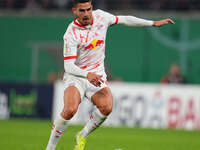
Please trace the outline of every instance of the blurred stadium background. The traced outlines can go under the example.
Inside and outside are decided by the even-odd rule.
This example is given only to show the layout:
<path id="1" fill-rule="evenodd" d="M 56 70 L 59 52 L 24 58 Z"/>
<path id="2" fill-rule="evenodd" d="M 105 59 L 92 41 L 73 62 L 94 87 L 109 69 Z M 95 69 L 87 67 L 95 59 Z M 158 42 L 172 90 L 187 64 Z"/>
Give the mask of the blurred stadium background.
<path id="1" fill-rule="evenodd" d="M 93 0 L 94 8 L 106 10 L 116 15 L 132 15 L 147 19 L 157 20 L 167 18 L 173 19 L 176 23 L 175 25 L 170 25 L 159 28 L 131 28 L 118 25 L 109 29 L 107 37 L 106 63 L 105 64 L 109 82 L 114 96 L 114 109 L 104 126 L 91 135 L 86 149 L 99 150 L 187 150 L 198 150 L 200 146 L 199 138 L 200 120 L 200 31 L 200 0 Z M 32 150 L 45 149 L 50 133 L 51 123 L 62 107 L 62 98 L 63 94 L 61 81 L 63 74 L 63 35 L 68 25 L 73 19 L 73 15 L 71 12 L 72 0 L 0 0 L 0 93 L 0 150 Z M 83 100 L 78 113 L 73 119 L 69 128 L 69 132 L 65 134 L 58 146 L 58 149 L 73 149 L 74 143 L 73 138 L 75 134 L 82 126 L 87 121 L 89 114 L 93 109 L 92 105 L 88 100 Z"/>

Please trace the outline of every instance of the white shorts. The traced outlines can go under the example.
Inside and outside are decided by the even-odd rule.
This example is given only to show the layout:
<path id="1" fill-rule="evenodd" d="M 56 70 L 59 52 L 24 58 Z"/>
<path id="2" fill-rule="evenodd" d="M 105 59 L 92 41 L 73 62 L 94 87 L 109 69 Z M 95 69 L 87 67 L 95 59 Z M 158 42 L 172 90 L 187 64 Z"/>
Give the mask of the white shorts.
<path id="1" fill-rule="evenodd" d="M 65 74 L 63 79 L 64 83 L 64 90 L 70 86 L 74 86 L 79 90 L 81 98 L 81 100 L 84 96 L 90 100 L 91 100 L 91 97 L 97 92 L 102 89 L 106 87 L 108 87 L 106 76 L 106 74 L 104 73 L 102 78 L 105 82 L 100 85 L 102 86 L 98 87 L 97 87 L 90 83 L 86 78 L 78 77 L 73 75 L 67 74 Z"/>

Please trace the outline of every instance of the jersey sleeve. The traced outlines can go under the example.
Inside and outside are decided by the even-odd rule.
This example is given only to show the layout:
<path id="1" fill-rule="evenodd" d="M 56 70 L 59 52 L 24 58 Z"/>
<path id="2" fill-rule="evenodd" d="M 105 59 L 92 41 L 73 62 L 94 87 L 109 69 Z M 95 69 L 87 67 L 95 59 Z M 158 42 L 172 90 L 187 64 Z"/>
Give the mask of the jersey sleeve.
<path id="1" fill-rule="evenodd" d="M 98 10 L 101 14 L 106 20 L 108 24 L 108 26 L 112 26 L 116 24 L 118 24 L 118 17 L 112 14 L 102 10 Z"/>
<path id="2" fill-rule="evenodd" d="M 66 31 L 66 32 L 63 38 L 64 40 L 64 45 L 63 50 L 64 60 L 72 59 L 76 59 L 77 53 L 78 42 L 76 41 L 71 32 L 72 31 Z"/>
<path id="3" fill-rule="evenodd" d="M 77 66 L 76 67 L 75 63 L 77 56 L 78 41 L 74 39 L 72 32 L 70 31 L 66 31 L 65 35 L 64 36 L 64 46 L 63 50 L 64 58 L 64 68 L 66 73 L 69 73 L 73 75 L 81 77 L 85 77 L 86 79 L 88 72 L 83 70 Z"/>
<path id="4" fill-rule="evenodd" d="M 132 16 L 118 16 L 119 19 L 118 24 L 122 24 L 128 26 L 138 26 L 136 27 L 145 26 L 152 26 L 153 25 L 153 21 L 149 20 L 147 20 L 139 18 Z"/>

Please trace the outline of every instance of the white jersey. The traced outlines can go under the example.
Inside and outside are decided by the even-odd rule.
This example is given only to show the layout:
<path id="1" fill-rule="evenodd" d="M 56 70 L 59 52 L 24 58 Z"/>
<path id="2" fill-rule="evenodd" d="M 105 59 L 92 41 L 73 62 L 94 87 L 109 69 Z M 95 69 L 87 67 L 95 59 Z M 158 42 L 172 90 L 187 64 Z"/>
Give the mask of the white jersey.
<path id="1" fill-rule="evenodd" d="M 64 60 L 68 60 L 75 59 L 75 65 L 76 65 L 83 70 L 87 71 L 88 72 L 94 72 L 98 74 L 103 74 L 104 72 L 104 65 L 105 51 L 106 35 L 108 27 L 118 23 L 118 17 L 111 14 L 103 11 L 101 10 L 96 10 L 92 12 L 93 17 L 93 21 L 92 25 L 84 26 L 79 23 L 77 19 L 76 19 L 69 25 L 67 30 L 65 34 L 64 35 Z"/>

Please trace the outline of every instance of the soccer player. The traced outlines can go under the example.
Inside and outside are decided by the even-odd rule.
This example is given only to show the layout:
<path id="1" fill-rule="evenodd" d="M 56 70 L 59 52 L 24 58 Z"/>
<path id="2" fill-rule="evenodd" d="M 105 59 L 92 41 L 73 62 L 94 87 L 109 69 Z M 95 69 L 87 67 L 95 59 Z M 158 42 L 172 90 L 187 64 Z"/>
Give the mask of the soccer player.
<path id="1" fill-rule="evenodd" d="M 109 114 L 111 113 L 113 104 L 113 98 L 110 90 L 107 83 L 106 78 L 106 74 L 104 70 L 105 47 L 106 35 L 108 27 L 117 24 L 121 24 L 129 26 L 152 26 L 159 27 L 167 23 L 175 24 L 171 19 L 167 19 L 159 21 L 153 21 L 137 18 L 133 16 L 115 16 L 107 12 L 98 9 L 93 11 L 92 0 L 73 0 L 74 4 L 72 11 L 76 17 L 73 22 L 69 25 L 65 34 L 64 35 L 64 66 L 65 70 L 64 81 L 64 85 L 65 89 L 64 94 L 64 106 L 60 116 L 57 117 L 54 122 L 50 138 L 46 150 L 55 150 L 56 145 L 64 132 L 66 131 L 69 121 L 75 114 L 81 101 L 84 96 L 91 100 L 94 105 L 96 105 L 96 109 L 91 113 L 90 118 L 86 125 L 81 131 L 77 133 L 76 138 L 76 143 L 75 150 L 84 150 L 85 145 L 87 136 L 104 122 Z"/>

